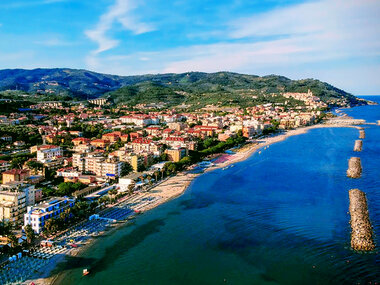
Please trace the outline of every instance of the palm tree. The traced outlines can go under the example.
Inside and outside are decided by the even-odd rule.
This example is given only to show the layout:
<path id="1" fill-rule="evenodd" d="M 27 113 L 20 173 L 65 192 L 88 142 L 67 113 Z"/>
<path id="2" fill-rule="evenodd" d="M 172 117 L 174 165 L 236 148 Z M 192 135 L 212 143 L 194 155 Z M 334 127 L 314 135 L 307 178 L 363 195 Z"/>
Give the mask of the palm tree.
<path id="1" fill-rule="evenodd" d="M 133 193 L 135 185 L 134 181 L 128 185 L 128 192 L 131 196 Z"/>
<path id="2" fill-rule="evenodd" d="M 156 181 L 157 184 L 158 180 L 159 171 L 155 171 L 154 173 Z"/>
<path id="3" fill-rule="evenodd" d="M 32 244 L 35 238 L 35 234 L 34 231 L 31 226 L 30 224 L 29 224 L 24 227 L 26 228 L 24 228 L 27 239 L 27 243 L 31 244 L 31 242 Z"/>
<path id="4" fill-rule="evenodd" d="M 12 233 L 7 236 L 7 237 L 11 244 L 12 249 L 13 248 L 17 246 L 18 244 L 18 238 Z"/>

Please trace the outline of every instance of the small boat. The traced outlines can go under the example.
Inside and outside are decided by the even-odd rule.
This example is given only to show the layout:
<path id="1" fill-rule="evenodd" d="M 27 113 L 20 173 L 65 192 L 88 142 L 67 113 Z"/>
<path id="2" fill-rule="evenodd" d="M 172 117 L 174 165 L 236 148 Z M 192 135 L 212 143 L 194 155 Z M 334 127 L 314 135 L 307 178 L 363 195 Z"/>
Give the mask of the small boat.
<path id="1" fill-rule="evenodd" d="M 259 151 L 259 154 L 261 154 L 261 151 Z"/>
<path id="2" fill-rule="evenodd" d="M 89 274 L 90 273 L 88 269 L 86 268 L 87 269 L 83 269 L 83 276 L 85 276 Z"/>

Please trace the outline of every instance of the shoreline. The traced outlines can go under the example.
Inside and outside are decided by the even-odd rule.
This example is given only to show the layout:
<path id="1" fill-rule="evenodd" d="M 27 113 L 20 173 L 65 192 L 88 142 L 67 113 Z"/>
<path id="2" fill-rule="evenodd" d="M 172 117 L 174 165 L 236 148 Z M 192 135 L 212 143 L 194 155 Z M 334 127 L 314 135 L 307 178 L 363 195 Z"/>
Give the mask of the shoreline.
<path id="1" fill-rule="evenodd" d="M 145 208 L 140 210 L 141 213 L 148 211 L 182 195 L 190 185 L 195 178 L 203 174 L 211 171 L 229 166 L 235 163 L 241 162 L 247 159 L 256 152 L 265 147 L 285 140 L 289 137 L 306 134 L 309 130 L 323 128 L 359 128 L 358 126 L 350 125 L 328 124 L 317 124 L 315 125 L 309 126 L 287 131 L 273 136 L 262 138 L 248 144 L 237 150 L 236 154 L 227 154 L 228 160 L 224 161 L 206 169 L 200 173 L 191 173 L 187 170 L 169 178 L 151 189 L 146 197 L 159 198 L 156 203 L 152 203 Z M 37 285 L 48 285 L 59 284 L 64 278 L 67 273 L 66 271 L 60 272 L 51 276 L 51 274 L 58 266 L 67 262 L 67 259 L 74 256 L 80 256 L 85 253 L 86 250 L 95 244 L 96 239 L 90 238 L 82 247 L 71 249 L 66 255 L 58 256 L 57 258 L 50 261 L 43 274 L 38 278 L 28 280 L 22 284 L 29 284 L 33 282 Z M 110 234 L 123 226 L 128 225 L 128 221 L 123 223 L 119 223 L 113 226 L 113 228 L 104 233 Z"/>

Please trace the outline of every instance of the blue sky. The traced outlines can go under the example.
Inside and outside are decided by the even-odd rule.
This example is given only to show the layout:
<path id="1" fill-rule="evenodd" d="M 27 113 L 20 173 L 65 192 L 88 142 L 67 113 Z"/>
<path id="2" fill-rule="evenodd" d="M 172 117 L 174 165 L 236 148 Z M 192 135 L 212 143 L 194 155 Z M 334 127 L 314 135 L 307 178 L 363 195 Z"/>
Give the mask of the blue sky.
<path id="1" fill-rule="evenodd" d="M 173 0 L 1 0 L 0 5 L 0 69 L 10 68 L 66 67 L 88 69 L 104 73 L 127 75 L 150 73 L 200 71 L 211 72 L 224 70 L 258 75 L 279 74 L 293 79 L 318 78 L 355 94 L 380 94 L 380 2 L 376 0 L 324 0 L 314 1 L 280 0 Z"/>

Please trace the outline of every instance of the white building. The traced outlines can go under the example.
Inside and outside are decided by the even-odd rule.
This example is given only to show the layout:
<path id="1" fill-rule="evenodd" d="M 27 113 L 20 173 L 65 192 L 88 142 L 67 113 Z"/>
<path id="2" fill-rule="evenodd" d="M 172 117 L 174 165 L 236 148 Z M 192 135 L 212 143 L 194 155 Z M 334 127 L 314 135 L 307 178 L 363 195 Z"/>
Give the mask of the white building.
<path id="1" fill-rule="evenodd" d="M 67 209 L 73 207 L 75 203 L 75 199 L 64 197 L 55 197 L 35 206 L 27 206 L 27 212 L 24 216 L 24 226 L 30 224 L 33 230 L 38 234 L 42 231 L 47 220 L 54 218 L 59 217 L 59 214 L 63 212 Z"/>
<path id="2" fill-rule="evenodd" d="M 134 179 L 126 178 L 119 178 L 119 189 L 120 187 L 119 191 L 122 192 L 127 192 L 128 190 L 129 185 L 136 183 L 132 180 Z"/>
<path id="3" fill-rule="evenodd" d="M 77 167 L 79 172 L 90 172 L 96 174 L 97 176 L 118 177 L 120 176 L 122 168 L 124 162 L 107 160 L 108 159 L 100 154 L 95 153 L 85 154 L 81 154 L 75 153 L 77 154 L 73 154 L 73 167 Z"/>
<path id="4" fill-rule="evenodd" d="M 62 156 L 62 149 L 58 146 L 50 145 L 46 145 L 44 146 L 43 146 L 37 150 L 37 161 L 44 163 L 54 159 L 57 157 Z"/>

